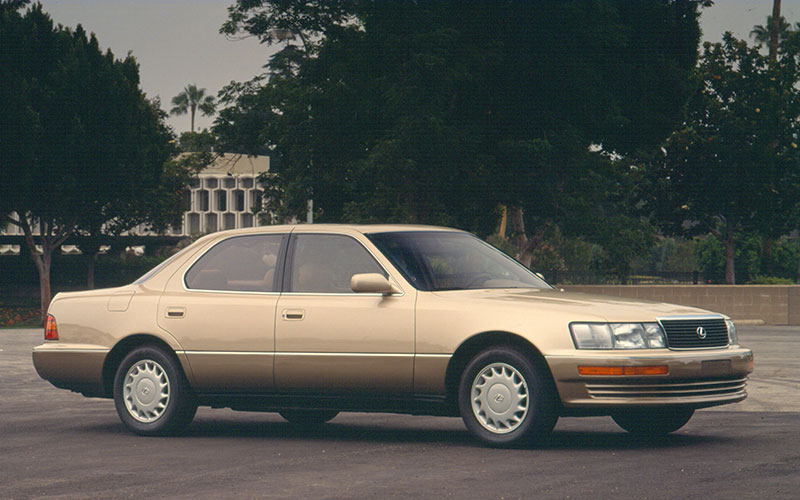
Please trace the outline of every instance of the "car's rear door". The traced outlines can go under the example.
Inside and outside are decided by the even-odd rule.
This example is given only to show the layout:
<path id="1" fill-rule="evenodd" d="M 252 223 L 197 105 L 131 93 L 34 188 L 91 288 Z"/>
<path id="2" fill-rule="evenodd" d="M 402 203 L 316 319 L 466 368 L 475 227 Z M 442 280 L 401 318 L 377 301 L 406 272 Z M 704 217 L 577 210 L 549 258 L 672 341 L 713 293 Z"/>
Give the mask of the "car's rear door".
<path id="1" fill-rule="evenodd" d="M 371 252 L 354 234 L 306 233 L 294 231 L 290 242 L 283 292 L 278 301 L 276 324 L 275 388 L 283 392 L 334 393 L 368 393 L 407 394 L 412 392 L 414 352 L 414 293 L 408 289 L 401 294 L 354 293 L 350 288 L 350 278 L 355 274 L 374 272 L 389 276 Z"/>
<path id="2" fill-rule="evenodd" d="M 230 237 L 218 242 L 197 259 L 178 271 L 170 280 L 159 302 L 158 323 L 181 343 L 191 369 L 190 377 L 196 390 L 203 392 L 231 391 L 250 392 L 270 392 L 273 388 L 274 328 L 276 307 L 279 295 L 279 276 L 288 236 L 284 234 L 244 234 Z"/>

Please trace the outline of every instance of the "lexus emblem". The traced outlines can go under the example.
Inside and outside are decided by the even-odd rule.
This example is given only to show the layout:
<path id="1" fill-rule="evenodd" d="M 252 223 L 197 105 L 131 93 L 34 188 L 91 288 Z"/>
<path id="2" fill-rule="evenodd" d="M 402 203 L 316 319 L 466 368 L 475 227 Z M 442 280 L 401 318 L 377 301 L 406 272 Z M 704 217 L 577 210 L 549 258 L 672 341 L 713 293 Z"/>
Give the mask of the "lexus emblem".
<path id="1" fill-rule="evenodd" d="M 498 403 L 502 402 L 504 399 L 503 395 L 501 394 L 497 394 L 494 398 L 494 400 Z"/>
<path id="2" fill-rule="evenodd" d="M 705 329 L 701 326 L 696 329 L 696 331 L 697 337 L 702 340 L 703 338 L 704 340 L 707 336 L 707 333 Z"/>

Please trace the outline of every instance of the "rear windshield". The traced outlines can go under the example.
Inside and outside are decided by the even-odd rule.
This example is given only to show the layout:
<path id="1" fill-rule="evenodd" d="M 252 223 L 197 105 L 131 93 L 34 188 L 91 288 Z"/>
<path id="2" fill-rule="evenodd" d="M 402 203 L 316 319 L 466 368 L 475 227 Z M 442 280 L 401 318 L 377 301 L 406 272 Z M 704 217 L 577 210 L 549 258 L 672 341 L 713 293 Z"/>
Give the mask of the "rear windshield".
<path id="1" fill-rule="evenodd" d="M 162 269 L 182 255 L 190 248 L 194 247 L 194 245 L 190 245 L 169 257 L 153 268 L 145 274 L 132 283 L 135 285 L 138 285 L 144 283 L 152 277 Z"/>

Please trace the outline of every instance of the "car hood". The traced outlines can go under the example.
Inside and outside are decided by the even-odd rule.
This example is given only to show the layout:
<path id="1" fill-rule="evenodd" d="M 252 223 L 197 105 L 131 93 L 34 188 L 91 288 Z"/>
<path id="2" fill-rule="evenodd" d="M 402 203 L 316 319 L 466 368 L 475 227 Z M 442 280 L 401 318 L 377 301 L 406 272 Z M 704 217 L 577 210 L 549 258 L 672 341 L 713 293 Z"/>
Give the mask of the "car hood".
<path id="1" fill-rule="evenodd" d="M 655 319 L 670 316 L 718 314 L 700 308 L 631 298 L 561 291 L 557 289 L 481 289 L 475 290 L 441 291 L 433 293 L 437 296 L 455 298 L 459 300 L 478 301 L 485 305 L 487 301 L 497 301 L 497 307 L 518 307 L 532 308 L 544 312 L 567 313 L 576 321 L 602 320 L 612 322 L 654 321 Z"/>

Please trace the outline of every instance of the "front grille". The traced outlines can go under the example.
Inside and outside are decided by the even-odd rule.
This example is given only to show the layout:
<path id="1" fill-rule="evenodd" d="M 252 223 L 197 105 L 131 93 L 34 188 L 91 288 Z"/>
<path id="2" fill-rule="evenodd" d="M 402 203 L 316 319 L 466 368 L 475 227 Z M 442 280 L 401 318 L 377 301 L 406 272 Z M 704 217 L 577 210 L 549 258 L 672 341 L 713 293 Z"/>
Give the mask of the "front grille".
<path id="1" fill-rule="evenodd" d="M 666 334 L 668 347 L 674 349 L 701 349 L 725 347 L 729 344 L 727 326 L 725 320 L 721 318 L 675 319 L 661 319 L 660 322 Z M 705 339 L 698 333 L 698 329 L 702 327 L 705 333 Z"/>
<path id="2" fill-rule="evenodd" d="M 661 381 L 647 382 L 639 380 L 622 383 L 614 383 L 594 382 L 586 384 L 586 388 L 590 396 L 594 398 L 655 398 L 667 400 L 673 398 L 698 397 L 714 397 L 726 395 L 744 395 L 747 379 L 745 378 L 699 381 L 673 381 L 667 382 Z"/>

